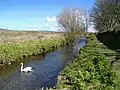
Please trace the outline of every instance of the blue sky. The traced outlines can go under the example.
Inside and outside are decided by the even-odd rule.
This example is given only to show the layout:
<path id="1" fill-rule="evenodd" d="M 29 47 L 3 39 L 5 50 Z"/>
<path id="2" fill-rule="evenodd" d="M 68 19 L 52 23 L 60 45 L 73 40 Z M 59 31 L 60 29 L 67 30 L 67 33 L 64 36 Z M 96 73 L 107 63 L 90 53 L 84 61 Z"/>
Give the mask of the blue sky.
<path id="1" fill-rule="evenodd" d="M 94 2 L 94 0 L 0 0 L 0 28 L 10 29 L 15 30 L 24 30 L 41 29 L 41 30 L 50 29 L 55 30 L 56 23 L 55 18 L 63 9 L 63 8 L 68 7 L 75 7 L 80 8 L 84 10 L 88 10 L 89 9 L 93 6 Z"/>

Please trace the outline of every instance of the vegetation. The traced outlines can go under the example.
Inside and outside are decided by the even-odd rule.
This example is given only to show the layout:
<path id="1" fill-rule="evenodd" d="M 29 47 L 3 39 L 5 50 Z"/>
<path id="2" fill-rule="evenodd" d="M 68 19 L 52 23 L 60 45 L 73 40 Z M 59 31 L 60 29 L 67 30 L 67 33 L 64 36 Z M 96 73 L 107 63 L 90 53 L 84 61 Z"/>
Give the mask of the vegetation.
<path id="1" fill-rule="evenodd" d="M 94 6 L 93 10 L 91 14 L 92 21 L 94 22 L 96 30 L 100 33 L 97 34 L 98 39 L 105 45 L 109 48 L 115 50 L 120 49 L 120 0 L 96 0 L 96 2 Z"/>
<path id="2" fill-rule="evenodd" d="M 8 62 L 13 62 L 25 57 L 27 57 L 31 55 L 35 55 L 44 53 L 48 51 L 50 51 L 57 48 L 62 45 L 65 44 L 65 40 L 62 38 L 55 38 L 55 39 L 39 40 L 29 40 L 22 43 L 4 43 L 0 44 L 0 65 L 4 65 L 10 63 Z"/>
<path id="3" fill-rule="evenodd" d="M 62 30 L 62 31 L 66 32 L 64 33 L 65 35 L 65 37 L 67 41 L 72 42 L 76 36 L 77 35 L 79 34 L 84 35 L 85 33 L 86 28 L 88 28 L 88 21 L 87 14 L 85 14 L 79 9 L 67 8 L 63 10 L 58 17 L 58 23 Z"/>
<path id="4" fill-rule="evenodd" d="M 117 73 L 114 71 L 111 65 L 113 58 L 107 56 L 107 54 L 113 53 L 116 54 L 116 52 L 107 48 L 103 44 L 98 41 L 96 37 L 92 34 L 89 37 L 88 41 L 87 39 L 87 45 L 80 49 L 79 55 L 70 63 L 69 64 L 61 73 L 61 77 L 60 81 L 58 78 L 58 81 L 57 88 L 60 90 L 64 88 L 67 88 L 71 90 L 119 90 L 119 80 L 120 80 Z"/>
<path id="5" fill-rule="evenodd" d="M 94 6 L 92 14 L 91 12 L 92 20 L 94 22 L 96 30 L 98 30 L 100 33 L 114 31 L 112 32 L 116 32 L 120 30 L 120 0 L 96 0 L 95 6 Z"/>
<path id="6" fill-rule="evenodd" d="M 58 37 L 62 38 L 63 36 L 63 32 L 52 32 L 48 31 L 44 32 L 38 31 L 17 31 L 13 30 L 15 31 L 9 30 L 0 30 L 0 44 L 3 43 L 12 43 L 10 42 L 15 43 L 21 43 L 25 41 L 32 40 L 42 40 L 49 39 L 53 38 Z"/>
<path id="7" fill-rule="evenodd" d="M 78 56 L 71 62 L 69 64 L 61 73 L 58 80 L 57 87 L 60 90 L 64 88 L 66 88 L 72 90 L 119 90 L 120 88 L 120 75 L 119 71 L 120 67 L 119 68 L 120 52 L 120 46 L 119 48 L 120 42 L 120 16 L 120 0 L 96 0 L 95 7 L 94 5 L 93 10 L 91 13 L 91 21 L 93 22 L 96 29 L 99 33 L 97 35 L 98 39 L 103 39 L 99 41 L 103 42 L 103 43 L 101 43 L 99 42 L 96 37 L 92 33 L 90 36 L 88 40 L 87 39 L 87 44 L 85 47 L 81 48 Z M 81 32 L 82 31 L 84 32 L 88 30 L 86 30 L 83 18 L 79 18 L 79 23 L 76 19 L 77 17 L 81 17 L 82 16 L 82 12 L 81 12 L 77 9 L 71 9 L 63 12 L 59 15 L 61 16 L 59 21 L 60 25 L 64 28 L 66 32 L 68 32 L 72 33 L 70 35 L 67 33 L 68 37 L 71 37 L 72 35 L 72 40 L 76 35 L 77 34 L 73 35 L 73 32 L 79 31 Z M 113 45 L 115 50 L 108 49 L 110 48 L 114 49 L 113 48 Z M 115 45 L 117 41 L 117 43 L 119 44 Z M 106 45 L 109 47 L 104 46 Z M 105 44 L 105 45 L 102 44 L 104 43 Z M 77 21 L 78 23 L 75 22 Z M 80 25 L 80 29 L 79 27 Z M 104 34 L 104 38 L 103 36 Z"/>

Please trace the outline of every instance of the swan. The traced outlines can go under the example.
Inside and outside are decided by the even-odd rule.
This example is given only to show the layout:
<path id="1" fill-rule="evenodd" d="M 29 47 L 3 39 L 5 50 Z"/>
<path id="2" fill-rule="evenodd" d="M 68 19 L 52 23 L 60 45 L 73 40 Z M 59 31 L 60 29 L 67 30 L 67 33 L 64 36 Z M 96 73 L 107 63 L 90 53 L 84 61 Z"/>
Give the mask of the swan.
<path id="1" fill-rule="evenodd" d="M 23 68 L 23 63 L 21 63 L 21 72 L 32 72 L 32 70 L 33 72 L 32 67 L 29 67 Z"/>

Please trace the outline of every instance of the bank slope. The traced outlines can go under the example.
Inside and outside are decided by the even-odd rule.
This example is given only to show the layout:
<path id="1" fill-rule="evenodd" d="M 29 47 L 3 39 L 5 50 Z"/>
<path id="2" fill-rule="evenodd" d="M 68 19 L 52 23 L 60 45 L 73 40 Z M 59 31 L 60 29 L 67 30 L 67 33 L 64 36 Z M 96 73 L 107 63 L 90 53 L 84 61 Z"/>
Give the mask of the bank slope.
<path id="1" fill-rule="evenodd" d="M 22 43 L 4 43 L 0 44 L 0 65 L 2 66 L 10 63 L 11 62 L 17 61 L 21 59 L 32 55 L 36 55 L 44 53 L 48 51 L 50 51 L 59 47 L 65 44 L 65 42 L 64 38 L 56 38 L 58 37 L 50 39 L 42 40 L 29 40 Z"/>
<path id="2" fill-rule="evenodd" d="M 99 42 L 95 36 L 96 35 L 91 34 L 88 39 L 87 41 L 87 45 L 82 48 L 79 52 L 79 56 L 63 70 L 60 75 L 57 82 L 57 88 L 58 90 L 62 90 L 63 88 L 67 88 L 69 90 L 120 90 L 119 85 L 119 81 L 118 76 L 114 70 L 113 69 L 111 65 L 111 61 L 109 59 L 108 61 L 108 56 L 104 53 L 116 53 L 116 52 L 109 49 Z"/>

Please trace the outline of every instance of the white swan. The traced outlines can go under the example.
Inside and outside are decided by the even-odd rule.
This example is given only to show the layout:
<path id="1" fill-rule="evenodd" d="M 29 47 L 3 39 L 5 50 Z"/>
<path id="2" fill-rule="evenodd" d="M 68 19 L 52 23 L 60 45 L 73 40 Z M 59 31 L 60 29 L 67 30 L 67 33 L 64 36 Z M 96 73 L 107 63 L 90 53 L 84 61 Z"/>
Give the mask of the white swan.
<path id="1" fill-rule="evenodd" d="M 33 72 L 32 67 L 29 67 L 23 68 L 23 63 L 21 63 L 21 72 L 32 72 L 32 70 Z"/>

